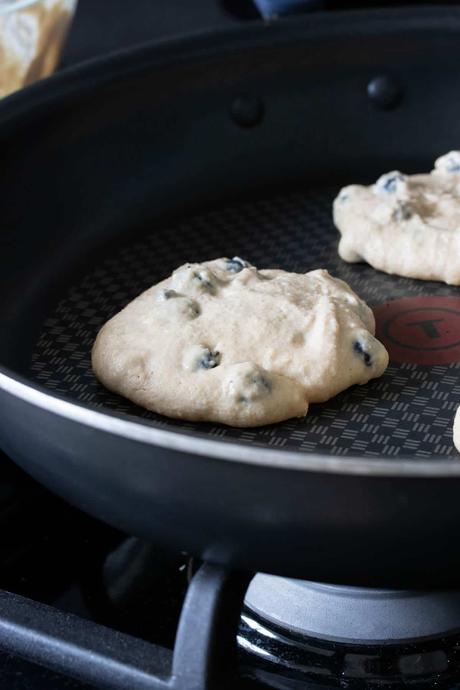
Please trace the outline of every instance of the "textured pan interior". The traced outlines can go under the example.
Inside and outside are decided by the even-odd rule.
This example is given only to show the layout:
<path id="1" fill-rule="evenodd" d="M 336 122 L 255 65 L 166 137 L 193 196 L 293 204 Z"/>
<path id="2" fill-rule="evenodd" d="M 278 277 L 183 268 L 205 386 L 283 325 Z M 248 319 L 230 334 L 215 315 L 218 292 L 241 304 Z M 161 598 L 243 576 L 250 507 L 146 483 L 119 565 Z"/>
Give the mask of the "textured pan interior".
<path id="1" fill-rule="evenodd" d="M 403 456 L 423 458 L 452 454 L 452 422 L 456 406 L 460 401 L 460 387 L 457 383 L 459 364 L 428 366 L 392 363 L 383 377 L 365 386 L 355 386 L 325 404 L 312 406 L 308 417 L 262 428 L 241 430 L 217 425 L 183 423 L 150 413 L 105 390 L 92 375 L 90 360 L 92 342 L 100 326 L 131 299 L 184 262 L 206 260 L 223 255 L 240 255 L 260 267 L 276 267 L 301 272 L 320 267 L 345 280 L 373 306 L 397 297 L 416 295 L 457 295 L 457 290 L 443 285 L 388 276 L 363 265 L 347 265 L 337 256 L 337 234 L 331 222 L 331 203 L 337 191 L 331 187 L 281 195 L 215 210 L 167 227 L 155 227 L 140 240 L 129 242 L 119 251 L 107 250 L 107 257 L 100 265 L 94 266 L 78 284 L 72 285 L 55 310 L 46 320 L 34 353 L 31 369 L 33 378 L 48 388 L 98 408 L 110 408 L 165 428 L 180 429 L 241 442 L 307 452 L 313 451 L 336 454 Z"/>

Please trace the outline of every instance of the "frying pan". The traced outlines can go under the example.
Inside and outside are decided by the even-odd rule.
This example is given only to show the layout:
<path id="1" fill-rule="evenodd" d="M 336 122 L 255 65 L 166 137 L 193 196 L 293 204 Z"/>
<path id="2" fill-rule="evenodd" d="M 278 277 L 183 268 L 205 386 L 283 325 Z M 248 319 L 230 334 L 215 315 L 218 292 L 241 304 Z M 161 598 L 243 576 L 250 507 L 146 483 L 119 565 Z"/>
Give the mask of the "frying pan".
<path id="1" fill-rule="evenodd" d="M 73 69 L 6 100 L 0 107 L 1 297 L 0 439 L 4 450 L 32 475 L 73 504 L 122 530 L 230 567 L 340 583 L 410 587 L 458 585 L 460 505 L 460 459 L 451 445 L 451 423 L 460 395 L 457 361 L 422 364 L 393 361 L 382 379 L 348 390 L 322 406 L 314 406 L 306 418 L 255 430 L 179 422 L 151 414 L 104 390 L 90 372 L 90 348 L 99 327 L 128 301 L 182 263 L 238 254 L 260 267 L 275 266 L 300 272 L 323 266 L 350 283 L 373 307 L 402 298 L 457 297 L 458 288 L 384 275 L 364 265 L 347 265 L 337 257 L 337 234 L 331 223 L 331 203 L 341 184 L 371 181 L 384 171 L 398 168 L 410 173 L 430 169 L 436 156 L 460 145 L 460 11 L 455 8 L 435 8 L 320 14 L 139 48 Z"/>

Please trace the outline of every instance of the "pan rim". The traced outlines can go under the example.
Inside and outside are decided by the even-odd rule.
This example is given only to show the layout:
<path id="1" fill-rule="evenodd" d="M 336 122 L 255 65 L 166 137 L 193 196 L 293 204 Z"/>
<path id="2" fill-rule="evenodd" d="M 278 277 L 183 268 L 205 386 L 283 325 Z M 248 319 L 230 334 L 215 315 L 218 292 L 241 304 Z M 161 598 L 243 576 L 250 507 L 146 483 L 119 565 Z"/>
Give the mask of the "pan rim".
<path id="1" fill-rule="evenodd" d="M 460 33 L 460 8 L 445 5 L 420 8 L 394 8 L 372 11 L 356 10 L 347 11 L 347 31 L 343 30 L 343 12 L 339 11 L 268 23 L 261 22 L 222 30 L 200 32 L 189 36 L 147 43 L 79 64 L 8 97 L 0 105 L 0 135 L 5 134 L 10 126 L 25 125 L 27 117 L 56 101 L 60 103 L 116 79 L 160 65 L 166 60 L 171 64 L 176 64 L 211 49 L 216 55 L 239 48 L 260 47 L 310 38 L 316 40 L 332 37 L 350 37 L 354 31 L 368 35 L 389 30 L 394 33 L 426 30 L 430 32 Z M 460 477 L 460 458 L 442 456 L 435 460 L 374 457 L 336 456 L 251 446 L 240 443 L 199 437 L 179 431 L 165 430 L 138 420 L 127 419 L 115 412 L 95 409 L 79 401 L 71 401 L 0 365 L 0 390 L 30 404 L 67 419 L 114 435 L 177 452 L 251 465 L 328 474 L 382 477 Z M 414 23 L 407 24 L 407 18 L 414 18 Z"/>
<path id="2" fill-rule="evenodd" d="M 460 6 L 437 5 L 378 8 L 372 10 L 358 9 L 346 10 L 347 24 L 345 31 L 343 21 L 344 11 L 338 10 L 283 17 L 276 20 L 253 21 L 245 25 L 235 25 L 230 28 L 198 31 L 185 35 L 173 36 L 142 43 L 132 47 L 110 52 L 102 57 L 93 57 L 51 75 L 11 94 L 0 100 L 0 132 L 10 124 L 16 124 L 19 118 L 51 103 L 84 93 L 133 73 L 140 73 L 146 69 L 161 66 L 165 61 L 172 66 L 212 52 L 213 56 L 246 48 L 258 48 L 308 40 L 323 40 L 327 38 L 350 38 L 360 35 L 409 33 L 413 30 L 454 34 L 460 33 Z"/>
<path id="3" fill-rule="evenodd" d="M 338 456 L 315 453 L 305 453 L 274 448 L 256 447 L 236 442 L 197 437 L 193 434 L 162 429 L 139 420 L 132 420 L 115 411 L 97 410 L 79 401 L 71 401 L 50 391 L 26 378 L 9 373 L 5 367 L 0 366 L 0 390 L 36 407 L 69 420 L 119 437 L 172 451 L 249 465 L 327 474 L 375 477 L 404 477 L 417 478 L 438 477 L 460 477 L 460 460 L 455 457 L 448 459 L 444 456 L 434 460 L 396 458 L 389 460 L 383 457 L 363 458 L 355 456 Z"/>

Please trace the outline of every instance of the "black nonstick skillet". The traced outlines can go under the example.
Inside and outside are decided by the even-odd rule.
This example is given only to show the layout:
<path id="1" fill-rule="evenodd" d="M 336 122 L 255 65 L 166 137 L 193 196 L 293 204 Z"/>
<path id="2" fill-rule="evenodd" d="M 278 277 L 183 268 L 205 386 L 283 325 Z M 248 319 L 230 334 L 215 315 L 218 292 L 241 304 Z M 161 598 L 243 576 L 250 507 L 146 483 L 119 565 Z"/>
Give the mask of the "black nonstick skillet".
<path id="1" fill-rule="evenodd" d="M 331 582 L 409 587 L 459 584 L 460 458 L 452 447 L 452 421 L 459 399 L 460 288 L 388 276 L 363 265 L 347 265 L 337 257 L 338 237 L 331 220 L 331 202 L 342 184 L 373 181 L 380 173 L 397 168 L 409 173 L 431 169 L 435 157 L 460 146 L 460 9 L 440 5 L 431 8 L 321 14 L 143 47 L 67 71 L 6 100 L 0 106 L 0 362 L 0 443 L 24 469 L 70 502 L 124 530 L 232 567 Z M 241 256 L 258 266 L 301 271 L 322 267 L 346 281 L 376 309 L 380 331 L 393 355 L 387 374 L 366 386 L 352 388 L 324 405 L 312 407 L 308 417 L 256 430 L 177 422 L 146 412 L 104 390 L 90 371 L 90 348 L 99 327 L 134 296 L 184 263 L 223 256 Z"/>

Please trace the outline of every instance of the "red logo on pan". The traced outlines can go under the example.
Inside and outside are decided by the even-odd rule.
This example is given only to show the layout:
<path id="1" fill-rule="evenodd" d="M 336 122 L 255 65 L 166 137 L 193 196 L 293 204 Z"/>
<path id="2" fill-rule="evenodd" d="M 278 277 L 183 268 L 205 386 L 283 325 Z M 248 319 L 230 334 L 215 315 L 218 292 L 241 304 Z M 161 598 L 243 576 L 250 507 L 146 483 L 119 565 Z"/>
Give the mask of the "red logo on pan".
<path id="1" fill-rule="evenodd" d="M 460 361 L 460 297 L 432 296 L 419 296 L 395 299 L 378 306 L 374 310 L 377 327 L 377 336 L 384 344 L 389 352 L 391 361 L 405 362 L 430 365 L 451 363 Z"/>

